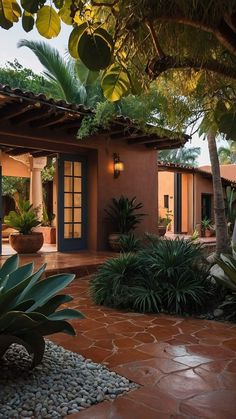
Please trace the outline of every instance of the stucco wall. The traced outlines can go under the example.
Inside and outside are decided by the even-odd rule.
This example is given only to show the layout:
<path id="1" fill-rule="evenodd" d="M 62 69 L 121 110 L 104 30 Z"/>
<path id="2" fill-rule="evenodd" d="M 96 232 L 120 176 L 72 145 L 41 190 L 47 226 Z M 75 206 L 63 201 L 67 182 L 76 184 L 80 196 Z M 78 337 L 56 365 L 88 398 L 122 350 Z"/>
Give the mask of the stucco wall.
<path id="1" fill-rule="evenodd" d="M 109 205 L 113 197 L 117 198 L 123 195 L 131 198 L 136 196 L 137 202 L 143 202 L 143 211 L 146 215 L 136 231 L 139 235 L 146 232 L 157 233 L 157 188 L 156 151 L 147 149 L 143 146 L 130 146 L 125 143 L 107 138 L 94 139 L 81 141 L 81 145 L 86 149 L 86 153 L 88 157 L 88 244 L 90 249 L 96 249 L 101 250 L 107 248 L 107 237 L 112 228 L 106 221 L 104 209 Z M 124 164 L 124 170 L 116 180 L 113 176 L 113 153 L 118 153 Z"/>
<path id="2" fill-rule="evenodd" d="M 166 215 L 167 210 L 164 206 L 164 195 L 169 195 L 169 209 L 174 215 L 174 173 L 168 172 L 159 172 L 158 175 L 158 202 L 159 206 L 158 210 L 159 214 L 159 217 L 163 218 L 167 216 Z M 172 217 L 172 221 L 171 223 L 170 230 L 169 231 L 173 232 L 174 230 L 174 217 Z"/>
<path id="3" fill-rule="evenodd" d="M 195 188 L 195 195 L 194 199 L 195 203 L 195 225 L 201 223 L 201 195 L 205 193 L 206 194 L 211 194 L 212 196 L 212 220 L 214 216 L 213 209 L 213 191 L 212 180 L 210 179 L 205 178 L 199 174 L 195 174 L 194 176 Z"/>
<path id="4" fill-rule="evenodd" d="M 30 169 L 24 164 L 10 157 L 6 154 L 2 152 L 1 151 L 0 157 L 2 169 L 2 175 L 5 176 L 20 177 L 24 177 L 29 178 L 30 176 Z"/>

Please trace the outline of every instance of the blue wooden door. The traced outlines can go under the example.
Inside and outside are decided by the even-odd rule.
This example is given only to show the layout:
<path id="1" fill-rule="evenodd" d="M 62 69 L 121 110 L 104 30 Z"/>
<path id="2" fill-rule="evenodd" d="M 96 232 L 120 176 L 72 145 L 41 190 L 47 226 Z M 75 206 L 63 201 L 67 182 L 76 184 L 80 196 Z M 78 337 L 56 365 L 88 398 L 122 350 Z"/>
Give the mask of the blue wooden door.
<path id="1" fill-rule="evenodd" d="M 60 155 L 58 161 L 58 251 L 74 251 L 84 249 L 87 247 L 87 194 L 86 190 L 87 180 L 87 166 L 85 157 L 65 155 Z"/>

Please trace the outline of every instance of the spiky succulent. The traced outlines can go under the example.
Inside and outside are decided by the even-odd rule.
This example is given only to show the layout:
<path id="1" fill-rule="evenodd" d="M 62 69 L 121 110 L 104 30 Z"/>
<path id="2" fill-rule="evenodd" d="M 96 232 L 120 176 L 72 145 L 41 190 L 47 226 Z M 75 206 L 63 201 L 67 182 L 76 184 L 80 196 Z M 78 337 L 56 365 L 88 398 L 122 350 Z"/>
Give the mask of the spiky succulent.
<path id="1" fill-rule="evenodd" d="M 14 255 L 7 259 L 0 269 L 0 358 L 3 356 L 12 343 L 17 343 L 23 345 L 29 354 L 33 354 L 32 367 L 40 363 L 43 357 L 45 348 L 45 342 L 43 337 L 54 333 L 63 332 L 71 335 L 75 335 L 75 329 L 66 321 L 85 317 L 77 310 L 65 308 L 60 310 L 61 305 L 69 302 L 74 299 L 69 295 L 57 294 L 72 282 L 75 276 L 72 274 L 59 274 L 43 279 L 41 279 L 47 265 L 43 265 L 38 271 L 34 272 L 34 263 L 29 263 L 19 267 L 19 259 L 18 255 Z"/>

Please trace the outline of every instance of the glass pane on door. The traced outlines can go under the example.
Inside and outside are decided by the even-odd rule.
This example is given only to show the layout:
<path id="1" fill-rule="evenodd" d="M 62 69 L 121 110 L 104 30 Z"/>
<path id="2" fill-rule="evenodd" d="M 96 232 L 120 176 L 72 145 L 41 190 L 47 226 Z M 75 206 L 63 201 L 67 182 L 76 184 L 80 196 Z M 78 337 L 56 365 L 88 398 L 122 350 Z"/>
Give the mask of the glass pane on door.
<path id="1" fill-rule="evenodd" d="M 86 179 L 85 160 L 84 158 L 68 157 L 66 155 L 60 157 L 59 168 L 59 216 L 59 250 L 78 250 L 85 247 L 86 241 L 86 210 L 85 205 L 86 201 L 85 192 Z"/>

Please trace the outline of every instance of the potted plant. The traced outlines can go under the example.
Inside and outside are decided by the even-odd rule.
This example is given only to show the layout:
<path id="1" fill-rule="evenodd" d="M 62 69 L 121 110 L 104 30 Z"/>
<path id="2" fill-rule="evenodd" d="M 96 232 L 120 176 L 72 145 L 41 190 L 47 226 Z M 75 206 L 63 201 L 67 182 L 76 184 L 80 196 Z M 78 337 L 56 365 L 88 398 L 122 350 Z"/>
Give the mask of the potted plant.
<path id="1" fill-rule="evenodd" d="M 141 221 L 145 214 L 138 212 L 143 207 L 143 203 L 136 203 L 136 196 L 131 199 L 127 197 L 121 196 L 119 199 L 113 198 L 112 203 L 105 211 L 107 215 L 107 219 L 111 222 L 113 231 L 109 236 L 108 239 L 109 244 L 112 250 L 116 251 L 120 251 L 120 245 L 119 241 L 121 235 L 128 235 L 132 231 L 134 231 L 137 226 Z"/>
<path id="2" fill-rule="evenodd" d="M 43 243 L 43 234 L 32 230 L 40 224 L 37 215 L 37 210 L 33 208 L 29 201 L 18 200 L 17 207 L 15 211 L 11 211 L 4 219 L 4 223 L 8 226 L 18 231 L 18 232 L 10 234 L 9 238 L 9 242 L 14 250 L 18 253 L 35 253 L 42 247 Z"/>
<path id="3" fill-rule="evenodd" d="M 41 223 L 41 224 L 38 228 L 37 226 L 37 231 L 42 232 L 44 239 L 44 243 L 49 244 L 56 244 L 56 227 L 52 225 L 53 221 L 56 215 L 48 212 L 44 206 L 43 213 L 43 217 Z"/>
<path id="4" fill-rule="evenodd" d="M 201 226 L 202 236 L 205 237 L 211 237 L 213 234 L 214 230 L 210 219 L 206 218 L 204 218 L 201 222 Z"/>
<path id="5" fill-rule="evenodd" d="M 160 217 L 159 219 L 158 228 L 158 232 L 159 236 L 164 236 L 168 228 L 169 227 L 172 220 L 173 215 L 171 210 L 168 210 L 165 217 Z"/>

